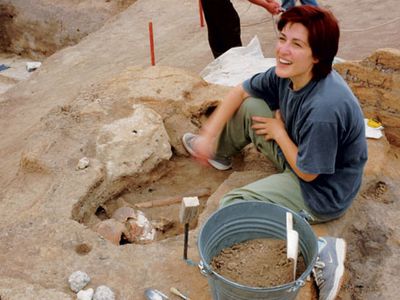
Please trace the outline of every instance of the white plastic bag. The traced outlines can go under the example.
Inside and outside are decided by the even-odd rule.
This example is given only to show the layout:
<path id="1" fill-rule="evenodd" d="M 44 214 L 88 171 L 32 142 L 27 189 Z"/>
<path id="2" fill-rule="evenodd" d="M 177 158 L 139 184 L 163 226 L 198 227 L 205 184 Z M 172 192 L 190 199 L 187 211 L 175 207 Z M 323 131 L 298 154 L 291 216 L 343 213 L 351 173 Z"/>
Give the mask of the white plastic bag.
<path id="1" fill-rule="evenodd" d="M 265 71 L 276 64 L 275 58 L 265 58 L 263 55 L 259 40 L 256 35 L 247 46 L 232 48 L 220 56 L 208 65 L 201 71 L 200 76 L 209 83 L 212 83 L 229 86 L 234 86 L 249 78 L 253 75 Z"/>

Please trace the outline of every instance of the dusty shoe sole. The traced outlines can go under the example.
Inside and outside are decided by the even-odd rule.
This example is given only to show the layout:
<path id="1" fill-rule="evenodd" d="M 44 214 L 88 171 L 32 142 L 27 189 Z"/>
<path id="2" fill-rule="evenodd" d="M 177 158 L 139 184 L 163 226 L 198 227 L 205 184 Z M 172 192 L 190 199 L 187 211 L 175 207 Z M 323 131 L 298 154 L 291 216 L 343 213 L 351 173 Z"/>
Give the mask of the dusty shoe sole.
<path id="1" fill-rule="evenodd" d="M 197 137 L 197 135 L 190 133 L 185 133 L 182 138 L 182 142 L 184 146 L 188 153 L 194 157 L 199 157 L 195 151 L 193 150 L 191 142 Z M 213 159 L 207 159 L 208 163 L 213 167 L 218 170 L 222 170 L 222 171 L 230 169 L 232 167 L 232 163 L 225 164 Z"/>

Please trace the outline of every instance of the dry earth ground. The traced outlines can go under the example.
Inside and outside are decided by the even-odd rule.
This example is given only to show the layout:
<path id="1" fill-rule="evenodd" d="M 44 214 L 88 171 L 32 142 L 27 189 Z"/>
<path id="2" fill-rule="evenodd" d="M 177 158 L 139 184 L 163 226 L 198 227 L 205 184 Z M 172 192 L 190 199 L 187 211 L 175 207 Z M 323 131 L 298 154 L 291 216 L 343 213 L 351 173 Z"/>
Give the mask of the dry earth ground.
<path id="1" fill-rule="evenodd" d="M 166 1 L 140 0 L 120 14 L 107 21 L 103 27 L 83 39 L 79 44 L 64 49 L 44 60 L 42 68 L 0 97 L 0 262 L 0 299 L 74 299 L 74 294 L 68 289 L 67 278 L 75 270 L 85 270 L 92 278 L 89 288 L 105 283 L 115 291 L 118 299 L 143 299 L 143 292 L 146 287 L 152 286 L 167 292 L 171 286 L 177 287 L 195 299 L 210 299 L 207 282 L 197 269 L 182 260 L 182 236 L 172 237 L 153 244 L 115 246 L 100 237 L 90 229 L 90 220 L 83 224 L 73 220 L 72 208 L 100 172 L 101 166 L 94 164 L 85 172 L 77 173 L 74 167 L 83 154 L 93 154 L 90 123 L 72 126 L 75 110 L 83 102 L 101 99 L 108 103 L 114 118 L 127 116 L 135 97 L 131 90 L 145 96 L 153 96 L 155 85 L 168 96 L 181 95 L 186 82 L 195 82 L 188 91 L 193 93 L 197 89 L 195 77 L 186 78 L 177 71 L 140 68 L 149 66 L 149 56 L 147 26 L 151 19 L 154 24 L 157 66 L 174 66 L 196 74 L 212 60 L 207 42 L 206 29 L 199 26 L 197 1 Z M 395 299 L 399 293 L 398 276 L 399 235 L 396 230 L 398 226 L 399 165 L 398 150 L 394 148 L 385 156 L 388 146 L 384 140 L 369 142 L 371 157 L 362 192 L 349 213 L 339 220 L 315 228 L 317 233 L 326 233 L 345 237 L 349 244 L 347 266 L 348 275 L 340 299 Z M 377 49 L 385 47 L 400 48 L 398 22 L 392 22 L 400 15 L 397 1 L 391 0 L 377 2 L 371 0 L 360 2 L 339 0 L 320 2 L 332 9 L 338 17 L 343 28 L 339 56 L 345 59 L 362 59 Z M 253 163 L 236 164 L 231 177 L 219 186 L 231 172 L 223 173 L 199 166 L 183 155 L 182 149 L 178 147 L 174 157 L 168 165 L 170 174 L 153 183 L 126 192 L 123 197 L 129 203 L 185 194 L 194 188 L 206 187 L 216 191 L 205 204 L 206 198 L 201 199 L 205 208 L 199 222 L 216 209 L 218 198 L 228 189 L 273 171 L 270 167 L 257 166 Z M 245 1 L 236 1 L 238 10 L 242 17 L 244 45 L 257 33 L 262 43 L 265 55 L 271 57 L 275 35 L 270 17 Z M 165 210 L 149 212 L 150 217 L 164 215 L 168 218 L 176 218 L 179 207 L 172 206 Z M 199 230 L 194 230 L 190 237 L 189 257 L 198 262 L 196 242 Z M 33 173 L 25 166 L 20 167 L 21 154 L 32 153 L 30 161 L 39 163 L 32 166 Z M 173 123 L 181 132 L 192 125 L 186 121 Z M 35 145 L 42 145 L 45 149 L 35 149 Z M 302 299 L 311 299 L 310 295 L 303 295 Z"/>

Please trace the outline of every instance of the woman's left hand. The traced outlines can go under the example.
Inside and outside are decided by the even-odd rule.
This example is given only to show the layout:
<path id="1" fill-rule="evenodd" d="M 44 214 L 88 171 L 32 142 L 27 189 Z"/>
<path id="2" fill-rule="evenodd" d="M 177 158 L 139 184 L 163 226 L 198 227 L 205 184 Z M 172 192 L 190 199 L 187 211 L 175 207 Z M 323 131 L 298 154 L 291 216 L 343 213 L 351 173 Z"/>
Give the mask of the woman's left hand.
<path id="1" fill-rule="evenodd" d="M 275 117 L 273 118 L 262 117 L 254 116 L 252 117 L 253 123 L 252 128 L 257 135 L 264 135 L 266 140 L 275 140 L 275 141 L 284 135 L 287 135 L 284 122 L 281 115 L 278 109 L 275 113 Z"/>

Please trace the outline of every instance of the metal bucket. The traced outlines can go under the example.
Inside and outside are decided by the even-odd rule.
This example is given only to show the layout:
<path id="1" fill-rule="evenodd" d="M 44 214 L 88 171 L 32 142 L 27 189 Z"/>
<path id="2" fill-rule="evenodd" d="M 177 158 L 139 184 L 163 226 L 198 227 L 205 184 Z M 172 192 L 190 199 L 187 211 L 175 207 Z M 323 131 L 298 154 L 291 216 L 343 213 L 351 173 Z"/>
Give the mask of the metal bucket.
<path id="1" fill-rule="evenodd" d="M 227 206 L 220 209 L 210 216 L 201 228 L 198 240 L 198 246 L 201 262 L 202 272 L 208 276 L 208 282 L 214 300 L 229 300 L 284 299 L 286 300 L 295 299 L 301 286 L 303 286 L 307 277 L 311 272 L 316 260 L 318 251 L 317 239 L 311 227 L 301 216 L 286 208 L 273 204 L 257 201 L 244 201 Z M 290 211 L 293 215 L 293 229 L 299 233 L 299 248 L 306 264 L 306 269 L 302 275 L 294 281 L 283 285 L 262 288 L 245 286 L 234 282 L 220 275 L 212 270 L 209 264 L 214 256 L 218 255 L 222 249 L 247 240 L 262 238 L 272 238 L 286 240 L 286 212 Z"/>

